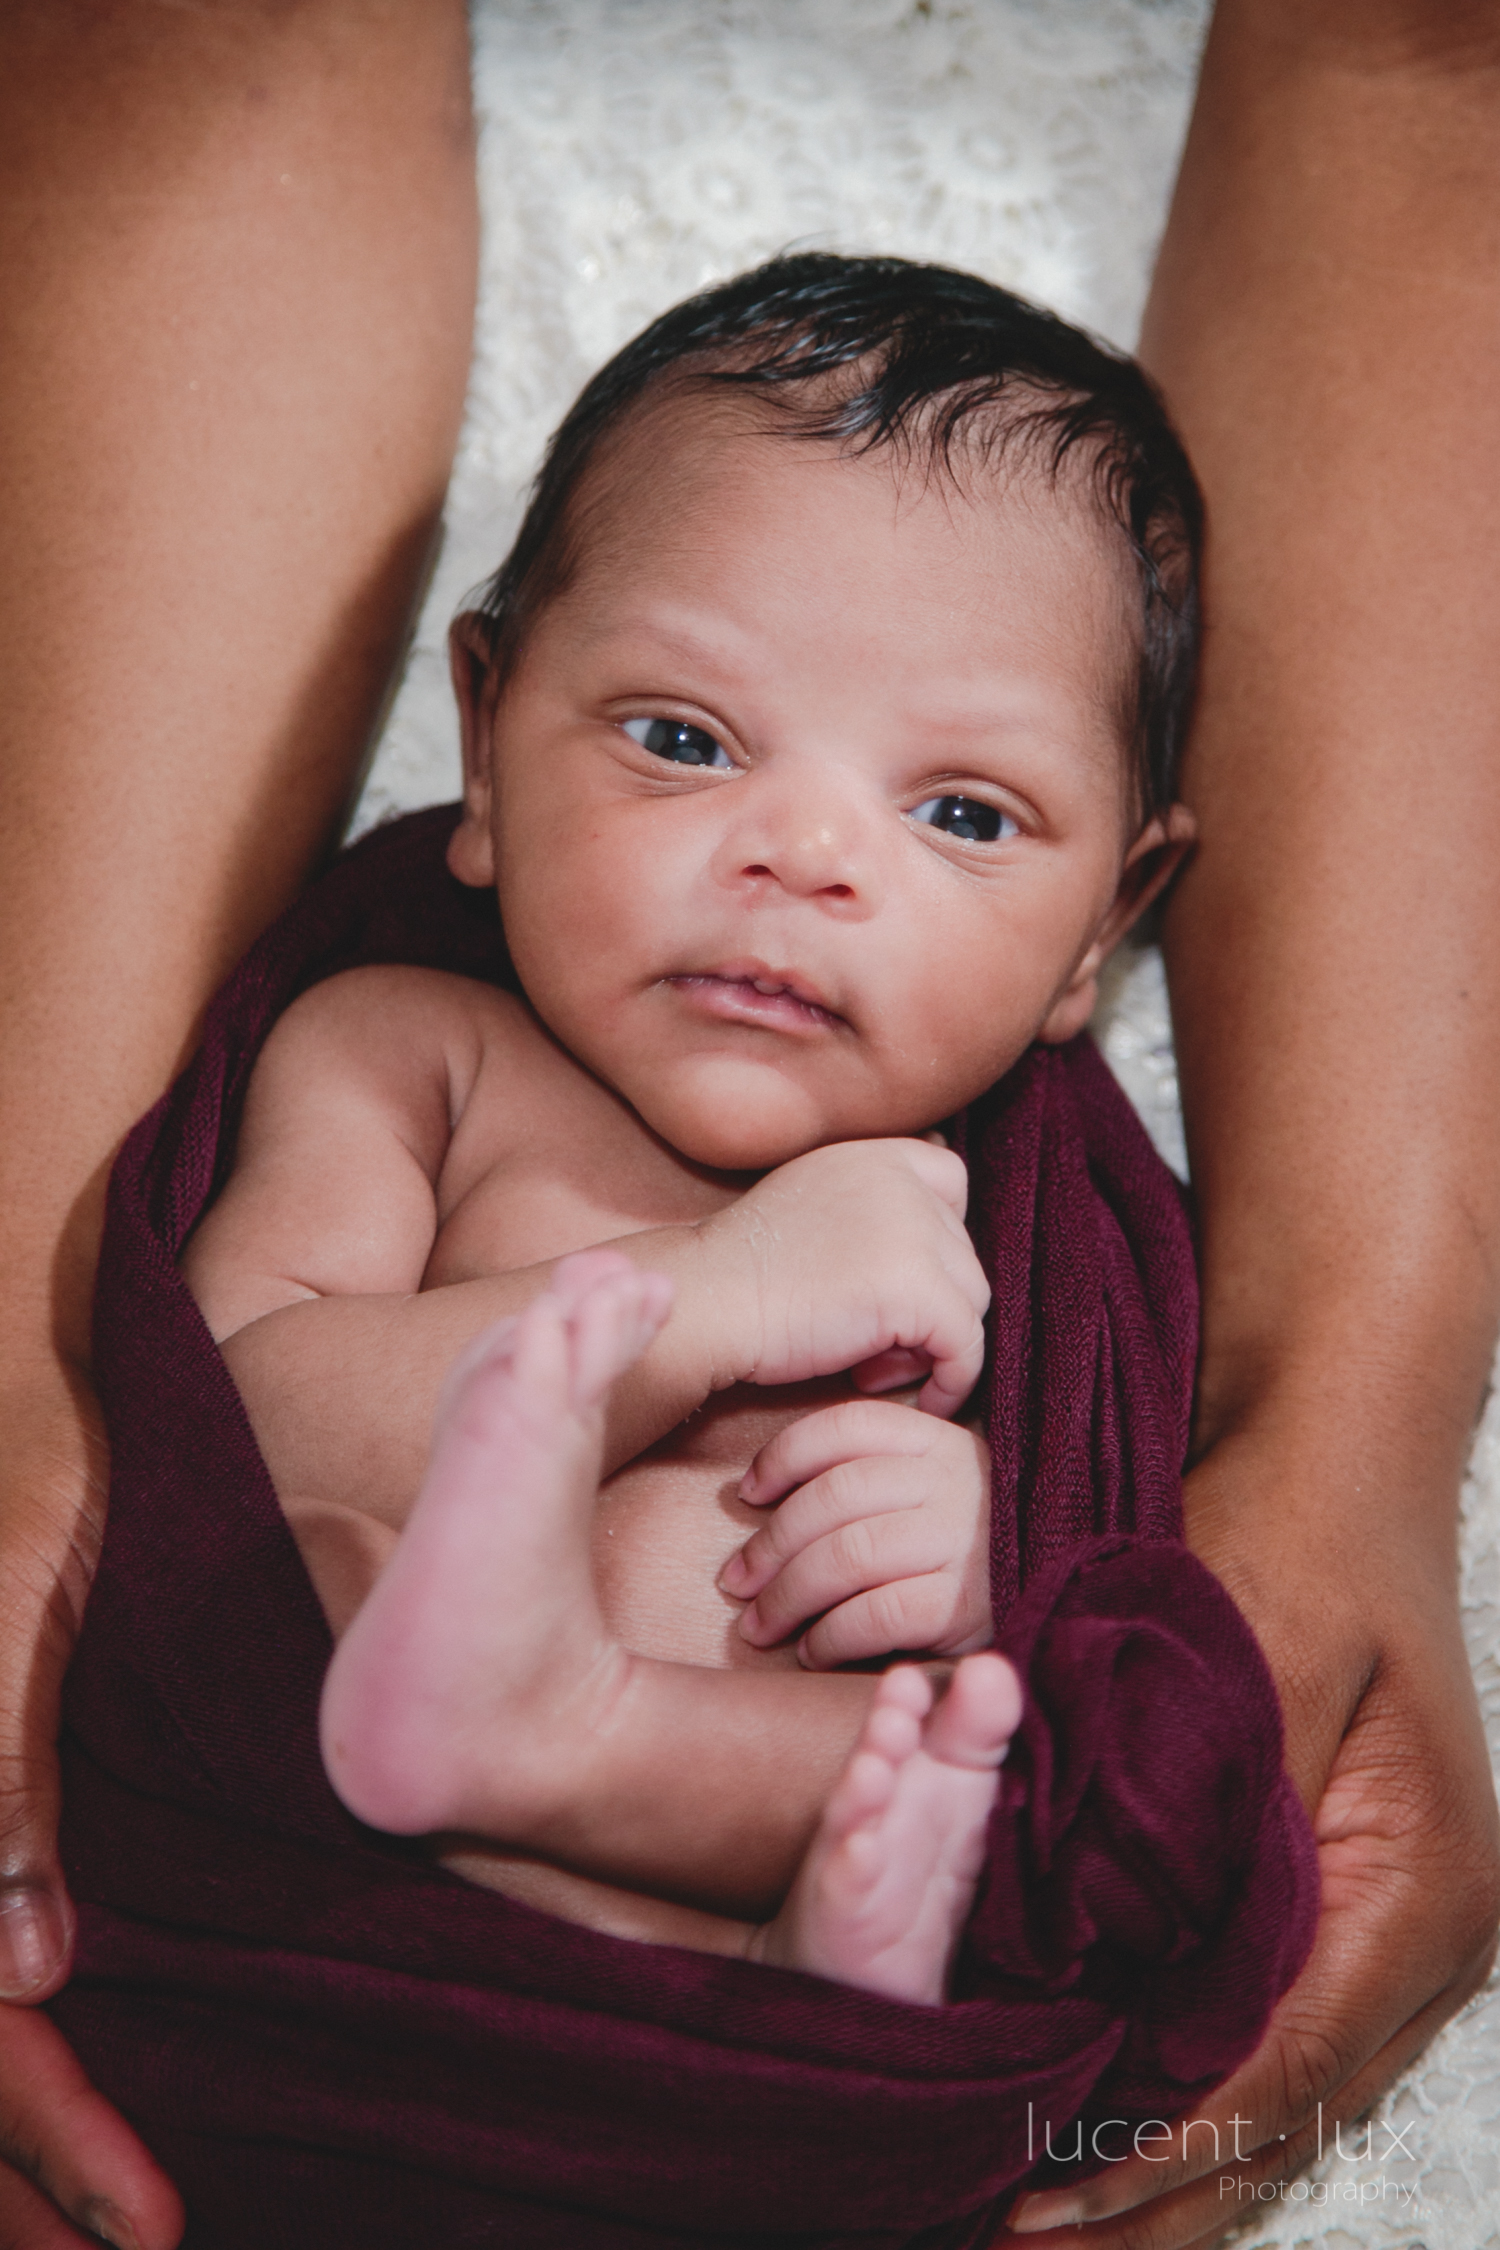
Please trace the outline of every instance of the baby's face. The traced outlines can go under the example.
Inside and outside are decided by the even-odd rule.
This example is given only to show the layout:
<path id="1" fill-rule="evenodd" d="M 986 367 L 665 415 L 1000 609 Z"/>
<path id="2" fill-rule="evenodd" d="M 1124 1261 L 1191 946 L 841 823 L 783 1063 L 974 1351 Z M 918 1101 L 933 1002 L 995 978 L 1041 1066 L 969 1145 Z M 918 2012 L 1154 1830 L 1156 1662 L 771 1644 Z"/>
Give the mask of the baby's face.
<path id="1" fill-rule="evenodd" d="M 1088 1017 L 1099 962 L 1174 852 L 1181 825 L 1132 823 L 1122 729 L 1136 595 L 1127 558 L 1079 485 L 1055 491 L 1038 472 L 978 475 L 964 487 L 902 467 L 890 449 L 851 461 L 820 445 L 767 434 L 739 402 L 664 405 L 638 418 L 590 490 L 574 580 L 536 622 L 502 696 L 475 688 L 466 715 L 467 809 L 450 857 L 465 882 L 497 885 L 514 964 L 535 1011 L 561 1043 L 690 1160 L 728 1171 L 759 1171 L 836 1140 L 923 1132 L 993 1084 L 1035 1038 L 1069 1038 Z"/>

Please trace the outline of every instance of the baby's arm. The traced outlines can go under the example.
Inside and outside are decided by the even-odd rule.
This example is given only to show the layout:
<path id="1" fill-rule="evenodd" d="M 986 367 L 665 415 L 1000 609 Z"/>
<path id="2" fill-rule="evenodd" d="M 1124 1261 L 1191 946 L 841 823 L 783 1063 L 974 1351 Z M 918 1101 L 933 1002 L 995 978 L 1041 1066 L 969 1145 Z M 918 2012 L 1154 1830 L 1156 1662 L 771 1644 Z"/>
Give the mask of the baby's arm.
<path id="1" fill-rule="evenodd" d="M 544 1288 L 554 1261 L 433 1289 L 421 1288 L 438 1230 L 437 1186 L 456 1122 L 472 1092 L 500 998 L 466 980 L 429 971 L 362 970 L 315 987 L 285 1014 L 267 1041 L 250 1086 L 232 1178 L 184 1252 L 183 1271 L 237 1381 L 279 1494 L 356 1508 L 396 1528 L 420 1481 L 441 1382 L 457 1354 L 484 1326 L 518 1311 Z M 677 1319 L 618 1388 L 611 1463 L 630 1458 L 702 1403 L 712 1385 L 713 1327 L 701 1305 L 690 1319 Z M 689 1309 L 695 1300 L 685 1272 L 696 1246 L 691 1228 L 664 1228 L 630 1239 L 631 1252 L 673 1276 Z"/>
<path id="2" fill-rule="evenodd" d="M 358 1509 L 398 1527 L 421 1478 L 438 1395 L 451 1362 L 482 1328 L 525 1307 L 546 1285 L 556 1261 L 429 1289 L 420 1286 L 438 1229 L 436 1187 L 453 1128 L 474 1083 L 485 1038 L 502 1035 L 484 1013 L 513 1005 L 464 979 L 404 969 L 356 971 L 305 994 L 272 1033 L 251 1084 L 234 1176 L 185 1253 L 184 1272 L 237 1380 L 278 1492 Z M 637 1264 L 669 1276 L 674 1309 L 661 1334 L 610 1395 L 605 1474 L 655 1443 L 714 1393 L 736 1382 L 791 1383 L 866 1365 L 869 1384 L 882 1388 L 930 1369 L 921 1399 L 937 1413 L 954 1412 L 979 1373 L 987 1289 L 962 1224 L 964 1168 L 950 1153 L 908 1139 L 822 1148 L 781 1167 L 712 1219 L 633 1232 L 616 1244 Z"/>

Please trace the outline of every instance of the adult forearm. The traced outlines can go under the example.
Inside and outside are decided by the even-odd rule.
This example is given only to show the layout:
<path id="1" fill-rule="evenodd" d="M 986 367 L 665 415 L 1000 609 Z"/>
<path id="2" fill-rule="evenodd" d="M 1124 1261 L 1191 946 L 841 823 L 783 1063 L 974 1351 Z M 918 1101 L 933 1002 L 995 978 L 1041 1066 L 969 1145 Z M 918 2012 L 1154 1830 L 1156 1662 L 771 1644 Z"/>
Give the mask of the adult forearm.
<path id="1" fill-rule="evenodd" d="M 1490 13 L 1364 0 L 1231 0 L 1219 9 L 1143 342 L 1198 466 L 1209 508 L 1204 681 L 1183 790 L 1200 817 L 1201 848 L 1169 911 L 1167 945 L 1202 1243 L 1205 1306 L 1199 1449 L 1267 1418 L 1355 1429 L 1393 1465 L 1404 1451 L 1422 1471 L 1343 1481 L 1348 1506 L 1431 1509 L 1434 1489 L 1453 1491 L 1489 1364 L 1500 1301 L 1500 1166 L 1494 1154 L 1500 1054 L 1500 654 L 1493 613 L 1500 541 L 1500 26 Z"/>
<path id="2" fill-rule="evenodd" d="M 1357 2117 L 1485 1977 L 1500 1899 L 1494 1798 L 1458 1616 L 1454 1515 L 1459 1476 L 1494 1344 L 1500 1211 L 1495 1115 L 1500 1078 L 1500 651 L 1491 609 L 1500 542 L 1500 19 L 1452 0 L 1220 0 L 1142 342 L 1200 470 L 1209 516 L 1203 687 L 1183 785 L 1203 841 L 1167 916 L 1167 953 L 1203 1250 L 1203 1358 L 1187 1534 L 1250 1615 L 1282 1692 L 1288 1764 L 1313 1813 L 1324 1892 L 1316 1950 L 1253 2059 L 1201 2107 L 1200 2152 L 1164 2166 L 1133 2159 L 1077 2191 L 1033 2198 L 1011 2224 L 1063 2228 L 1058 2250 L 1217 2241 L 1241 2201 L 1319 2153 L 1329 2121 Z M 1226 2179 L 1217 2148 L 1237 2117 L 1254 2153 Z"/>
<path id="3" fill-rule="evenodd" d="M 56 1866 L 54 1737 L 59 1685 L 99 1545 L 107 1463 L 86 1377 L 90 1300 L 105 1177 L 115 1145 L 183 1059 L 204 1001 L 242 947 L 292 894 L 336 826 L 403 639 L 437 520 L 467 372 L 476 237 L 463 8 L 453 0 L 304 0 L 295 10 L 222 0 L 214 8 L 21 6 L 0 16 L 0 466 L 6 529 L 0 571 L 0 1408 L 0 1993 L 36 1999 L 66 1974 L 70 1916 Z M 126 2129 L 96 2098 L 60 2100 L 44 2021 L 7 2019 L 0 2148 L 84 2224 L 103 2228 L 117 2199 L 145 2250 L 177 2240 L 181 2207 Z M 62 2239 L 62 2225 L 0 2160 L 0 2201 L 18 2240 Z"/>
<path id="4" fill-rule="evenodd" d="M 12 11 L 0 35 L 0 257 L 8 344 L 0 393 L 0 484 L 7 494 L 0 614 L 6 685 L 0 728 L 0 1196 L 9 1347 L 83 1355 L 103 1176 L 118 1138 L 181 1061 L 205 998 L 252 935 L 293 894 L 337 820 L 398 654 L 441 504 L 467 369 L 475 232 L 463 12 L 444 0 L 380 7 L 343 1 L 279 12 L 259 8 Z"/>

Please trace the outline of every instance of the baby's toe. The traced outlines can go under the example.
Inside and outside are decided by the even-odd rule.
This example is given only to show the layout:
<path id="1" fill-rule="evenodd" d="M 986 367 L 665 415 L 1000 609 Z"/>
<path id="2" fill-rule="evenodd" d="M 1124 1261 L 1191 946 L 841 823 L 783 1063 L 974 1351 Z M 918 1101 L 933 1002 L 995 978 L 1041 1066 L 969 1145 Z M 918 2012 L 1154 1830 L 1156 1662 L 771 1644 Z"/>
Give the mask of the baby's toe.
<path id="1" fill-rule="evenodd" d="M 1022 1716 L 1023 1699 L 1020 1681 L 1013 1664 L 995 1652 L 986 1652 L 965 1658 L 958 1666 L 947 1693 L 926 1729 L 925 1748 L 942 1763 L 980 1768 L 1000 1764 Z"/>
<path id="2" fill-rule="evenodd" d="M 661 1288 L 663 1277 L 643 1273 L 625 1261 L 619 1270 L 603 1275 L 583 1294 L 569 1317 L 573 1405 L 581 1413 L 593 1407 L 617 1378 L 633 1365 L 660 1327 L 670 1303 L 670 1290 Z"/>

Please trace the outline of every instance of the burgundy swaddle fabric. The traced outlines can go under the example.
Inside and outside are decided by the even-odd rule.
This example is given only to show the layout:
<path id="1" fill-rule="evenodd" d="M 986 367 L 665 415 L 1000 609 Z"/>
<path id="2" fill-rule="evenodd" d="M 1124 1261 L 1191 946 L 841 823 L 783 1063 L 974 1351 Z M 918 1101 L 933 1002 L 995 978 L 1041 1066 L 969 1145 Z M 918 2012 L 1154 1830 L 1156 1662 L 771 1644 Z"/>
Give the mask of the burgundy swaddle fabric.
<path id="1" fill-rule="evenodd" d="M 230 1378 L 174 1265 L 185 1237 L 228 1170 L 243 1092 L 261 1040 L 287 1002 L 318 978 L 366 961 L 401 961 L 506 976 L 494 904 L 446 876 L 447 807 L 367 837 L 260 943 L 215 1004 L 198 1060 L 127 1142 L 112 1183 L 97 1302 L 97 1364 L 114 1454 L 108 1538 L 66 1698 L 64 1856 L 81 1920 L 77 1973 L 51 2010 L 98 2084 L 130 2118 L 185 2191 L 191 2250 L 423 2250 L 485 2244 L 633 2250 L 661 2244 L 948 2250 L 982 2242 L 1044 2143 L 1071 2157 L 1078 2118 L 1106 2155 L 1143 2119 L 1169 2119 L 1246 2054 L 1306 1953 L 1316 1912 L 1316 1876 L 1307 1824 L 1283 1776 L 1277 1698 L 1255 1643 L 1226 1594 L 1182 1546 L 1179 1485 L 1193 1357 L 1196 1291 L 1179 1195 L 1088 1041 L 1033 1053 L 962 1122 L 976 1238 L 996 1293 L 986 1388 L 995 1462 L 994 1583 L 1000 1640 L 1022 1666 L 1029 1692 L 951 2005 L 925 2010 L 737 1961 L 607 1939 L 467 1885 L 344 1813 L 319 1764 L 315 1714 L 330 1638 Z"/>

